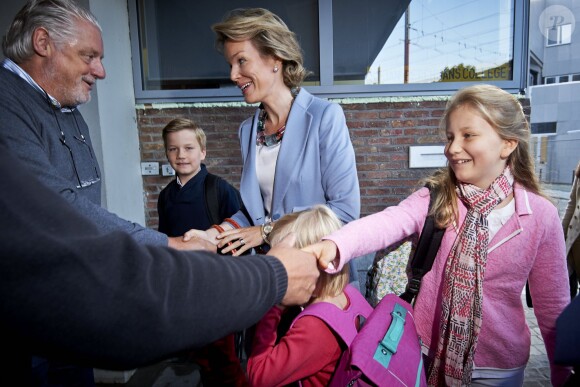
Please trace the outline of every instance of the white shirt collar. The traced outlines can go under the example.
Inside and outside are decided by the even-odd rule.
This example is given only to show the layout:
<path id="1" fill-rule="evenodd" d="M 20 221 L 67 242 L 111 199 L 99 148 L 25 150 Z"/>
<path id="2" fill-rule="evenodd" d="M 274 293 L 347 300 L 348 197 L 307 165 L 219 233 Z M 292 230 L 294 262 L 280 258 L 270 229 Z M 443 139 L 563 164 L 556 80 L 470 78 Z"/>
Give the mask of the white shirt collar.
<path id="1" fill-rule="evenodd" d="M 49 94 L 24 70 L 14 62 L 10 59 L 6 58 L 3 61 L 1 65 L 6 69 L 12 72 L 22 78 L 36 90 L 44 96 L 46 96 L 50 102 L 52 106 L 60 110 L 65 113 L 69 113 L 75 110 L 75 108 L 62 107 L 60 103 L 53 97 Z"/>

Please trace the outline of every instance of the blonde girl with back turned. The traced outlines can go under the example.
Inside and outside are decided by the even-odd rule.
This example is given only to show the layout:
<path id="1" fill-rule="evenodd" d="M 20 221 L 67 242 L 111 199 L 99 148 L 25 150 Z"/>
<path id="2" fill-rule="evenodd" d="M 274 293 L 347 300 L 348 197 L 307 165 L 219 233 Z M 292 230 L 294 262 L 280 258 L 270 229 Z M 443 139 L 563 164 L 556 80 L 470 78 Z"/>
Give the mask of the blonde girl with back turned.
<path id="1" fill-rule="evenodd" d="M 327 386 L 330 380 L 342 353 L 346 349 L 345 345 L 323 321 L 314 316 L 306 316 L 298 318 L 283 337 L 278 338 L 278 328 L 284 318 L 285 309 L 280 306 L 274 306 L 257 325 L 251 357 L 249 357 L 247 371 L 251 384 L 257 386 L 278 386 L 300 381 L 303 386 Z M 286 215 L 276 222 L 271 233 L 271 242 L 273 247 L 292 232 L 296 237 L 295 247 L 301 248 L 316 242 L 326 235 L 339 229 L 343 224 L 330 208 L 324 205 L 317 205 L 311 209 Z M 322 272 L 311 299 L 305 307 L 318 303 L 329 303 L 349 314 L 359 310 L 370 312 L 371 307 L 360 294 L 353 294 L 359 291 L 350 285 L 348 264 L 335 274 Z"/>
<path id="2" fill-rule="evenodd" d="M 447 138 L 445 149 L 448 167 L 435 173 L 425 182 L 438 196 L 432 208 L 437 223 L 447 229 L 432 269 L 424 278 L 415 306 L 416 325 L 428 359 L 428 381 L 430 385 L 474 385 L 517 386 L 523 384 L 524 370 L 530 354 L 530 334 L 521 300 L 521 293 L 528 278 L 534 303 L 534 310 L 547 349 L 553 385 L 561 385 L 569 375 L 570 369 L 553 364 L 556 318 L 570 301 L 563 234 L 557 210 L 541 193 L 529 149 L 530 130 L 521 105 L 514 96 L 494 86 L 482 84 L 468 87 L 457 92 L 448 103 L 440 125 Z M 378 250 L 415 233 L 420 233 L 428 211 L 429 193 L 427 188 L 421 188 L 397 205 L 348 224 L 322 241 L 305 249 L 315 253 L 321 266 L 332 272 L 339 270 L 352 258 Z"/>

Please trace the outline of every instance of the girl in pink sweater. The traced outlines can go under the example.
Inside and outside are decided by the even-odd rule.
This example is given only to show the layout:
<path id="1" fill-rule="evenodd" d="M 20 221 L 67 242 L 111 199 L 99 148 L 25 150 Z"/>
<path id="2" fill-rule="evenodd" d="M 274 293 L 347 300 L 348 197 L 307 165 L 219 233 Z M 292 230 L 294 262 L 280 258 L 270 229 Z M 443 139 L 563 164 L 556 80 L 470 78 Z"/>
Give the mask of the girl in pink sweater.
<path id="1" fill-rule="evenodd" d="M 282 332 L 282 326 L 297 315 L 291 310 L 286 310 L 281 306 L 275 306 L 264 316 L 257 326 L 251 354 L 248 360 L 247 370 L 249 379 L 252 385 L 262 387 L 281 386 L 300 381 L 302 386 L 308 387 L 328 385 L 340 358 L 348 343 L 344 343 L 320 318 L 312 316 L 299 316 L 292 324 L 286 333 Z M 272 247 L 290 233 L 296 234 L 296 247 L 302 247 L 320 240 L 324 236 L 340 228 L 342 223 L 328 206 L 318 205 L 311 209 L 286 215 L 276 222 L 270 235 Z M 349 285 L 349 272 L 347 264 L 335 275 L 322 272 L 312 298 L 305 308 L 317 303 L 327 303 L 339 309 L 336 318 L 360 315 L 366 317 L 373 310 L 357 289 Z M 348 321 L 355 321 L 352 317 Z"/>
<path id="2" fill-rule="evenodd" d="M 435 386 L 489 385 L 500 386 L 521 386 L 530 351 L 530 335 L 520 296 L 528 278 L 535 312 L 551 364 L 551 376 L 553 385 L 560 385 L 569 377 L 569 369 L 553 364 L 556 317 L 570 301 L 563 233 L 556 208 L 542 195 L 529 150 L 530 130 L 521 106 L 515 97 L 499 88 L 480 84 L 460 90 L 449 101 L 441 122 L 441 128 L 447 139 L 445 150 L 448 167 L 427 178 L 426 185 L 437 194 L 432 210 L 438 225 L 447 229 L 432 269 L 423 279 L 420 293 L 415 304 L 415 316 L 418 332 L 424 344 L 424 353 L 429 358 L 428 383 Z M 381 249 L 421 230 L 428 211 L 429 193 L 427 188 L 422 188 L 397 205 L 350 223 L 315 245 L 306 248 L 318 257 L 320 265 L 330 272 L 341 269 L 350 259 Z"/>

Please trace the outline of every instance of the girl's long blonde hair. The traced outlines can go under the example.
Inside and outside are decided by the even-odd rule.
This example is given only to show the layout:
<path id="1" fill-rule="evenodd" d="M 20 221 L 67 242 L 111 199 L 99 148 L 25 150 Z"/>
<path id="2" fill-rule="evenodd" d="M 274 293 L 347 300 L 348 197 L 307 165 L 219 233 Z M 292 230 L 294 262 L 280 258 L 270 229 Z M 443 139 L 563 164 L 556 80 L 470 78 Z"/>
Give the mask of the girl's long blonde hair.
<path id="1" fill-rule="evenodd" d="M 448 102 L 443 116 L 440 122 L 440 130 L 446 131 L 450 115 L 460 107 L 467 106 L 474 110 L 493 127 L 501 138 L 505 140 L 516 140 L 518 143 L 515 149 L 508 158 L 507 163 L 510 167 L 515 181 L 531 192 L 542 195 L 539 181 L 535 173 L 533 160 L 529 149 L 530 129 L 521 105 L 515 96 L 495 86 L 484 84 L 478 84 L 459 90 Z M 435 214 L 435 219 L 438 226 L 443 227 L 450 225 L 458 217 L 457 196 L 455 189 L 458 182 L 449 164 L 446 168 L 439 170 L 421 182 L 437 192 L 436 199 L 432 206 L 431 213 Z"/>
<path id="2" fill-rule="evenodd" d="M 285 215 L 275 223 L 270 236 L 271 243 L 274 245 L 279 242 L 290 233 L 294 233 L 296 237 L 295 247 L 300 248 L 319 242 L 321 238 L 341 228 L 342 223 L 333 211 L 325 205 L 316 205 L 310 209 Z M 328 296 L 337 296 L 342 292 L 349 282 L 349 269 L 347 264 L 339 273 L 331 274 L 322 271 L 317 284 L 317 295 L 313 298 L 322 298 Z"/>

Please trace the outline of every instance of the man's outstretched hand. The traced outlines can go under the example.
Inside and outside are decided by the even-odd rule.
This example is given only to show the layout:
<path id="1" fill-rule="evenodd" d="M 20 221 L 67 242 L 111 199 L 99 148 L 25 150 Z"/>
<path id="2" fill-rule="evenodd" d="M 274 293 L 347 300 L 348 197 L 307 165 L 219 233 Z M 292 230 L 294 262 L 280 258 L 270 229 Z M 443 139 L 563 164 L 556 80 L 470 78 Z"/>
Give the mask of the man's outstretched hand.
<path id="1" fill-rule="evenodd" d="M 291 305 L 302 305 L 309 301 L 314 290 L 320 273 L 317 266 L 317 261 L 314 255 L 300 250 L 293 247 L 295 240 L 295 236 L 290 234 L 269 250 L 268 255 L 274 256 L 280 260 L 286 269 L 288 277 L 288 286 L 286 294 L 282 301 L 282 305 L 290 306 Z"/>

